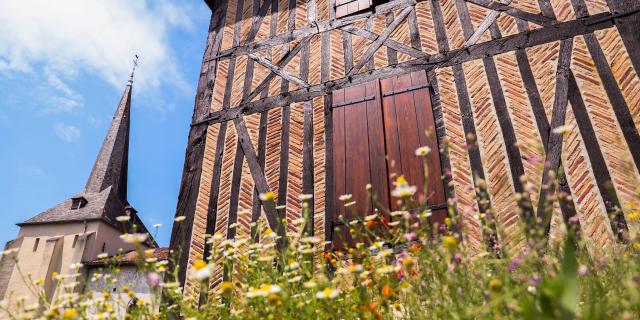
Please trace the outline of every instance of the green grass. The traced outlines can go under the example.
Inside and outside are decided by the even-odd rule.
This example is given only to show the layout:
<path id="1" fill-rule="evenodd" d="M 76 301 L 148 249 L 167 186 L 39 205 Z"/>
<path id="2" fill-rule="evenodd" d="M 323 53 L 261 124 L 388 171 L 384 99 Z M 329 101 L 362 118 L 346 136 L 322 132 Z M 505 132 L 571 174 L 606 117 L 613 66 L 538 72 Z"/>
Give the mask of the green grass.
<path id="1" fill-rule="evenodd" d="M 590 247 L 572 223 L 559 241 L 550 242 L 543 232 L 546 221 L 535 221 L 523 225 L 518 245 L 489 248 L 486 252 L 473 252 L 463 240 L 464 227 L 451 201 L 445 228 L 436 231 L 429 211 L 416 212 L 384 210 L 355 222 L 346 222 L 351 234 L 362 242 L 345 251 L 327 251 L 323 240 L 305 235 L 290 235 L 283 250 L 278 250 L 276 244 L 281 240 L 261 222 L 254 226 L 261 231 L 259 243 L 223 240 L 219 234 L 210 237 L 212 262 L 197 261 L 191 274 L 198 276 L 193 281 L 200 289 L 200 296 L 184 296 L 175 278 L 179 270 L 168 270 L 165 263 L 141 259 L 139 267 L 150 275 L 161 275 L 166 280 L 160 284 L 149 280 L 156 296 L 150 301 L 138 300 L 138 307 L 131 309 L 128 318 L 162 319 L 180 316 L 197 319 L 384 319 L 640 319 L 640 245 L 636 234 L 629 232 L 625 243 L 616 243 L 605 249 Z M 96 296 L 74 293 L 79 284 L 63 286 L 60 280 L 60 293 L 53 303 L 42 299 L 39 307 L 28 307 L 15 300 L 9 308 L 11 318 L 115 318 L 114 306 L 123 303 L 108 292 Z M 421 206 L 412 199 L 415 189 L 399 178 L 395 186 L 398 198 L 404 208 Z M 505 237 L 491 218 L 492 214 L 482 215 L 486 234 L 497 234 L 500 239 Z M 623 209 L 628 221 L 637 226 L 640 202 Z M 210 290 L 208 283 L 215 270 L 228 270 L 222 283 Z M 42 294 L 39 282 L 26 279 L 31 283 L 35 294 Z M 307 196 L 303 201 L 303 218 L 310 214 Z M 118 273 L 117 265 L 105 269 L 105 275 Z M 521 213 L 529 205 L 518 197 Z M 262 195 L 264 201 L 274 201 L 272 194 Z M 478 194 L 487 194 L 481 181 Z M 364 191 L 376 202 L 373 190 Z M 305 219 L 296 222 L 302 231 Z M 351 199 L 345 195 L 344 204 L 348 206 Z M 66 282 L 80 281 L 71 276 Z M 107 277 L 107 281 L 115 281 L 116 277 Z"/>

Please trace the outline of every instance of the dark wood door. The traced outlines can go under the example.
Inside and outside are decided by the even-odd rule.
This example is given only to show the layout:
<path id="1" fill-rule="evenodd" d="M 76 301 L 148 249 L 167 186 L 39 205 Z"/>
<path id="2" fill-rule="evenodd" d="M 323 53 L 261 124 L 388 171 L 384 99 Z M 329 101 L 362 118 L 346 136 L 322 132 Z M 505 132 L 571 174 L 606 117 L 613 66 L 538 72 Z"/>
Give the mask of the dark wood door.
<path id="1" fill-rule="evenodd" d="M 398 209 L 397 199 L 390 196 L 390 192 L 394 187 L 393 183 L 398 175 L 403 175 L 410 184 L 419 186 L 415 199 L 427 199 L 427 203 L 435 209 L 442 207 L 446 200 L 441 175 L 439 155 L 427 78 L 424 70 L 397 77 L 388 78 L 334 91 L 333 96 L 332 120 L 333 132 L 333 171 L 334 193 L 332 201 L 334 209 L 331 217 L 333 222 L 332 239 L 335 248 L 354 244 L 345 226 L 341 226 L 341 220 L 349 221 L 362 216 L 372 214 L 376 208 L 367 197 L 365 186 L 370 183 L 381 205 L 386 208 Z M 433 152 L 427 157 L 428 177 L 428 196 L 422 191 L 425 180 L 422 158 L 415 155 L 415 150 L 422 146 L 429 146 Z M 434 213 L 434 219 L 442 221 L 446 215 L 446 209 L 436 209 Z M 355 201 L 352 206 L 346 208 L 340 196 L 351 193 L 352 197 L 348 202 Z"/>
<path id="2" fill-rule="evenodd" d="M 446 197 L 442 180 L 442 175 L 433 115 L 427 77 L 424 71 L 419 71 L 404 75 L 381 80 L 382 104 L 384 117 L 386 152 L 388 158 L 389 186 L 393 186 L 393 182 L 399 175 L 403 175 L 410 184 L 419 187 L 415 197 L 421 204 L 425 201 L 434 210 L 433 214 L 437 221 L 442 221 L 446 215 Z M 427 194 L 424 193 L 425 180 L 424 157 L 416 156 L 415 150 L 424 146 L 430 147 L 431 151 L 426 158 L 427 166 Z M 397 201 L 393 200 L 390 205 L 392 210 L 398 209 Z"/>

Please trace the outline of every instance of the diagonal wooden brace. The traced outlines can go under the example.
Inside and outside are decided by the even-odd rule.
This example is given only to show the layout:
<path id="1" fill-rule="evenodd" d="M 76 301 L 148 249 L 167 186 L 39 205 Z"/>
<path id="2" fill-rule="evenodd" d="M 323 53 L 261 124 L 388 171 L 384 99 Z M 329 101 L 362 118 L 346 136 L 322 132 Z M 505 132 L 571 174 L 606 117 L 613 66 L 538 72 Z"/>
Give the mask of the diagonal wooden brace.
<path id="1" fill-rule="evenodd" d="M 352 75 L 358 72 L 371 58 L 375 53 L 385 42 L 389 37 L 406 18 L 413 9 L 413 5 L 409 7 L 405 8 L 385 30 L 382 34 L 378 36 L 376 40 L 370 45 L 363 55 L 360 61 L 356 64 L 349 70 L 348 75 Z"/>
<path id="2" fill-rule="evenodd" d="M 569 72 L 570 74 L 571 53 L 573 45 L 573 38 L 561 40 L 556 78 L 556 90 L 553 108 L 548 141 L 545 165 L 543 173 L 540 193 L 537 214 L 539 220 L 543 224 L 545 235 L 549 233 L 551 219 L 547 216 L 546 199 L 547 195 L 555 193 L 555 186 L 550 175 L 550 171 L 557 172 L 560 162 L 562 148 L 563 134 L 557 130 L 563 126 L 564 127 L 568 102 Z"/>
<path id="3" fill-rule="evenodd" d="M 281 69 L 285 67 L 300 51 L 303 43 L 309 40 L 310 36 L 304 38 L 283 56 L 275 65 Z M 254 91 L 241 101 L 240 105 L 247 103 L 251 101 L 259 94 L 263 91 L 267 89 L 269 85 L 271 80 L 277 75 L 273 71 L 267 75 L 263 81 L 258 85 Z"/>
<path id="4" fill-rule="evenodd" d="M 256 153 L 251 140 L 243 116 L 233 119 L 239 141 L 241 145 L 256 188 L 259 193 L 264 194 L 270 191 L 266 178 L 258 160 Z M 281 219 L 278 215 L 273 201 L 261 201 L 262 205 L 265 211 L 268 223 L 270 228 L 275 231 L 280 238 L 278 241 L 279 248 L 282 248 L 285 243 L 285 229 Z"/>
<path id="5" fill-rule="evenodd" d="M 308 87 L 309 85 L 307 82 L 301 79 L 290 74 L 277 65 L 275 65 L 269 60 L 265 58 L 252 53 L 248 54 L 248 56 L 255 61 L 259 63 L 267 68 L 277 75 L 291 82 L 295 83 L 300 86 L 304 87 Z"/>
<path id="6" fill-rule="evenodd" d="M 411 47 L 389 38 L 382 43 L 388 47 L 416 58 L 428 58 L 430 55 L 420 50 Z M 375 41 L 378 37 L 378 35 L 370 31 L 359 28 L 353 25 L 349 25 L 342 28 L 342 30 L 346 31 L 352 34 L 371 40 Z"/>

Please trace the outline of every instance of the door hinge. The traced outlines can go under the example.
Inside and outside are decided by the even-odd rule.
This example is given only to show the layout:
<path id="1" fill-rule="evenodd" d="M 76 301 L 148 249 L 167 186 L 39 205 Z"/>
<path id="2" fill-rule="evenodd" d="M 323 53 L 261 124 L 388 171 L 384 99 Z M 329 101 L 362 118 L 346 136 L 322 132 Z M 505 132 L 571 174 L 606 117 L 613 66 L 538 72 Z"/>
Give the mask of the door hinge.
<path id="1" fill-rule="evenodd" d="M 356 99 L 338 103 L 332 106 L 332 108 L 335 108 L 342 107 L 363 102 L 365 102 L 370 101 L 375 99 L 375 96 L 371 95 L 373 96 L 368 96 L 361 98 Z"/>
<path id="2" fill-rule="evenodd" d="M 424 88 L 430 87 L 430 85 L 428 84 L 420 84 L 422 85 L 418 85 L 406 88 L 393 91 L 384 93 L 383 94 L 382 96 L 385 97 L 398 94 L 409 92 L 417 90 Z"/>

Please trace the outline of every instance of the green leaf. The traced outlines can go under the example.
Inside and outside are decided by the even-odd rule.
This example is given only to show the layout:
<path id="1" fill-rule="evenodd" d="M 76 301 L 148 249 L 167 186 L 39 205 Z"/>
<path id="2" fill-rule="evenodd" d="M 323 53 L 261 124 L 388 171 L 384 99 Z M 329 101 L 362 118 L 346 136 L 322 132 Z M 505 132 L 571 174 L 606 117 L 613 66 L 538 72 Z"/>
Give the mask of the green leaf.
<path id="1" fill-rule="evenodd" d="M 578 307 L 578 292 L 577 288 L 578 284 L 578 275 L 577 273 L 578 267 L 572 234 L 568 232 L 567 239 L 565 239 L 564 257 L 562 263 L 562 275 L 563 290 L 560 299 L 561 305 L 574 315 L 577 313 Z"/>

